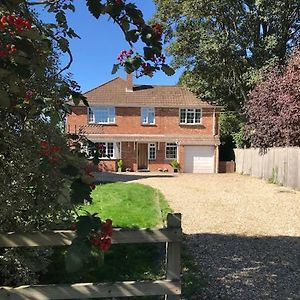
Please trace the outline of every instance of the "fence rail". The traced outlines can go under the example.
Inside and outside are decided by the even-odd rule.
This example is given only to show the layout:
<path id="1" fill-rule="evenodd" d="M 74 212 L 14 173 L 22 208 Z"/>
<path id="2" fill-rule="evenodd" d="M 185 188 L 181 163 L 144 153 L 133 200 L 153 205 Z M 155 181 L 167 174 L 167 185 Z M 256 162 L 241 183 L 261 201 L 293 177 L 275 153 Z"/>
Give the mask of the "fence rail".
<path id="1" fill-rule="evenodd" d="M 252 148 L 248 149 L 235 149 L 236 172 L 253 176 L 254 177 L 259 177 L 282 185 L 300 189 L 300 147 L 289 147 L 283 148 L 277 147 L 279 148 L 271 148 L 266 151 L 266 153 L 260 153 L 259 149 Z"/>
<path id="2" fill-rule="evenodd" d="M 129 281 L 109 283 L 86 283 L 55 285 L 32 285 L 16 287 L 0 287 L 0 300 L 28 300 L 81 299 L 119 297 L 148 296 L 165 295 L 165 300 L 179 300 L 181 292 L 180 270 L 181 268 L 180 258 L 182 233 L 181 224 L 181 214 L 169 214 L 167 218 L 167 228 L 154 230 L 142 229 L 136 230 L 114 229 L 112 241 L 113 244 L 152 243 L 166 243 L 166 279 L 157 281 Z M 0 233 L 0 247 L 32 247 L 61 246 L 70 245 L 75 236 L 74 231 L 52 231 L 54 232 L 13 233 Z"/>

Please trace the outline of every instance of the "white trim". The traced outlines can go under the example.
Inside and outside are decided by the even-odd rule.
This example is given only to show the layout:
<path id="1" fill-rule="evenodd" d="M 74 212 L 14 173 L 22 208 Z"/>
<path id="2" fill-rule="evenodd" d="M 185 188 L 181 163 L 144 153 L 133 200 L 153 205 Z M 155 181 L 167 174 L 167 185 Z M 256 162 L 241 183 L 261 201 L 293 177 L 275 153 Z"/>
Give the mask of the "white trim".
<path id="1" fill-rule="evenodd" d="M 202 108 L 179 108 L 179 123 L 180 125 L 184 125 L 193 126 L 202 125 L 202 122 L 203 112 Z M 188 110 L 192 110 L 194 115 L 193 120 L 195 122 L 191 123 L 188 123 L 187 120 L 187 116 Z M 200 121 L 199 123 L 197 122 L 196 124 L 196 110 L 200 110 Z M 181 111 L 184 110 L 185 110 L 185 122 L 181 122 Z"/>
<path id="2" fill-rule="evenodd" d="M 155 125 L 155 107 L 142 107 L 140 108 L 141 116 L 141 125 Z M 153 123 L 150 123 L 149 120 L 149 113 L 152 113 L 152 111 L 154 116 L 153 121 Z M 143 112 L 146 112 L 147 118 L 146 116 L 147 121 L 145 122 L 143 122 Z"/>
<path id="3" fill-rule="evenodd" d="M 109 157 L 108 156 L 100 157 L 100 156 L 98 157 L 102 160 L 111 160 L 118 159 L 116 153 L 117 155 L 117 147 L 116 142 L 102 141 L 98 141 L 100 142 L 96 142 L 95 144 L 100 143 L 105 144 L 105 150 L 106 148 L 105 155 L 108 155 L 108 144 L 113 144 L 113 155 Z"/>
<path id="4" fill-rule="evenodd" d="M 156 160 L 157 156 L 157 148 L 156 143 L 148 143 L 148 160 L 152 161 Z M 150 148 L 154 148 L 155 150 L 155 156 L 154 158 L 150 158 Z"/>
<path id="5" fill-rule="evenodd" d="M 165 142 L 165 160 L 177 160 L 178 156 L 178 144 L 175 142 L 169 143 L 171 142 L 167 142 L 166 144 Z M 176 157 L 174 158 L 167 158 L 167 150 L 166 152 L 168 144 L 174 144 L 176 147 Z"/>
<path id="6" fill-rule="evenodd" d="M 92 106 L 88 108 L 88 124 L 100 124 L 104 125 L 111 124 L 116 124 L 116 107 L 112 106 Z M 91 109 L 93 111 L 94 108 L 95 110 L 100 109 L 107 110 L 108 114 L 108 121 L 106 122 L 96 122 L 96 115 L 94 111 L 93 113 L 94 119 L 91 123 L 89 120 L 89 114 Z M 111 121 L 109 120 L 110 114 L 110 109 L 113 109 L 114 114 L 113 117 L 113 121 Z"/>

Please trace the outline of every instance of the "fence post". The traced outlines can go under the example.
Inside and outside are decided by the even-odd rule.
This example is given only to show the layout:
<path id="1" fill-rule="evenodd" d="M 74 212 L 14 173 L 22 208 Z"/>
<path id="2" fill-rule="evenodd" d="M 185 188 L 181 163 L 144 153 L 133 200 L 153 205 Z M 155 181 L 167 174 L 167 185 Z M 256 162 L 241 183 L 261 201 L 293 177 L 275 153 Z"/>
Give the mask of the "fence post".
<path id="1" fill-rule="evenodd" d="M 176 280 L 180 281 L 181 267 L 181 242 L 168 242 L 166 246 L 166 268 L 167 266 L 166 274 L 166 278 L 170 280 Z M 181 216 L 180 212 L 175 214 L 168 214 L 167 219 L 167 227 L 170 228 L 181 228 Z M 165 300 L 180 300 L 180 295 L 165 295 Z"/>

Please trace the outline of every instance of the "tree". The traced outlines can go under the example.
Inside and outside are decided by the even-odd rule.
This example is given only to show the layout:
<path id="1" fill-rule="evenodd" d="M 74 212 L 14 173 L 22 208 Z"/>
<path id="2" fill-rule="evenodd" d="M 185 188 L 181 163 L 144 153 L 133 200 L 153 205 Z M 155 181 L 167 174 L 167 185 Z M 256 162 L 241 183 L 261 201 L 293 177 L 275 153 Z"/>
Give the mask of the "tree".
<path id="1" fill-rule="evenodd" d="M 80 153 L 80 144 L 89 142 L 80 136 L 66 136 L 62 131 L 62 122 L 71 108 L 69 100 L 77 105 L 81 102 L 88 106 L 86 99 L 81 93 L 80 88 L 68 75 L 63 75 L 72 63 L 73 58 L 69 46 L 69 39 L 78 37 L 74 30 L 67 25 L 66 10 L 74 11 L 75 7 L 72 0 L 47 0 L 43 1 L 31 0 L 3 0 L 0 4 L 0 176 L 0 193 L 1 213 L 0 230 L 7 231 L 15 230 L 26 231 L 49 229 L 65 225 L 70 227 L 70 223 L 74 218 L 74 205 L 85 200 L 91 201 L 90 193 L 94 186 L 90 167 L 84 159 L 84 154 Z M 123 66 L 128 73 L 136 72 L 138 76 L 152 76 L 155 71 L 161 70 L 170 76 L 174 72 L 166 63 L 162 50 L 162 30 L 160 25 L 156 23 L 149 25 L 145 23 L 142 12 L 133 4 L 120 0 L 87 0 L 87 8 L 97 20 L 101 15 L 108 15 L 121 29 L 131 48 L 135 42 L 141 41 L 145 47 L 142 55 L 131 50 L 122 52 L 113 68 L 113 73 Z M 44 251 L 37 250 L 25 251 L 6 249 L 0 251 L 0 284 L 18 284 L 35 283 L 39 280 L 36 272 L 43 270 L 47 264 L 51 252 L 48 248 Z M 74 254 L 82 246 L 88 237 L 94 245 L 85 248 L 85 256 L 92 247 L 104 248 L 95 232 L 102 226 L 101 219 L 97 216 L 80 216 L 77 222 L 77 236 L 71 248 Z M 32 9 L 37 5 L 42 5 L 44 9 L 55 16 L 55 22 L 50 24 L 43 23 Z M 62 52 L 68 54 L 70 59 L 65 67 L 59 69 L 59 56 Z M 94 162 L 98 163 L 101 152 L 97 150 L 94 154 Z M 68 263 L 72 265 L 72 255 L 68 255 Z M 110 224 L 105 223 L 106 228 L 110 233 Z M 67 146 L 68 140 L 72 147 Z"/>
<path id="2" fill-rule="evenodd" d="M 248 123 L 248 129 L 253 146 L 265 149 L 269 147 L 280 146 L 300 146 L 300 48 L 299 46 L 289 58 L 285 66 L 280 66 L 265 73 L 262 80 L 258 83 L 254 90 L 249 94 L 249 99 L 245 104 L 245 111 Z"/>
<path id="3" fill-rule="evenodd" d="M 300 2 L 296 0 L 261 1 L 249 0 L 228 1 L 220 0 L 188 0 L 184 1 L 174 0 L 156 0 L 157 10 L 157 17 L 163 24 L 168 32 L 166 41 L 170 43 L 167 51 L 174 56 L 173 63 L 175 67 L 183 66 L 187 68 L 179 81 L 194 91 L 204 99 L 215 102 L 231 110 L 239 110 L 247 95 L 259 77 L 260 69 L 266 67 L 284 59 L 285 55 L 293 49 L 300 34 Z"/>

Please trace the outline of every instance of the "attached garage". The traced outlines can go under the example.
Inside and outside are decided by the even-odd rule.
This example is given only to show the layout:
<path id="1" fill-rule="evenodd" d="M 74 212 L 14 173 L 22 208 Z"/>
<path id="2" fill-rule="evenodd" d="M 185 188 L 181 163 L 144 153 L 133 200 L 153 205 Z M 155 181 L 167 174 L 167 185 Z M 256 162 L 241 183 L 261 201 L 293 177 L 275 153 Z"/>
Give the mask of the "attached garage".
<path id="1" fill-rule="evenodd" d="M 214 173 L 215 165 L 215 146 L 190 146 L 186 145 L 185 147 L 184 145 L 184 172 L 189 173 Z"/>

